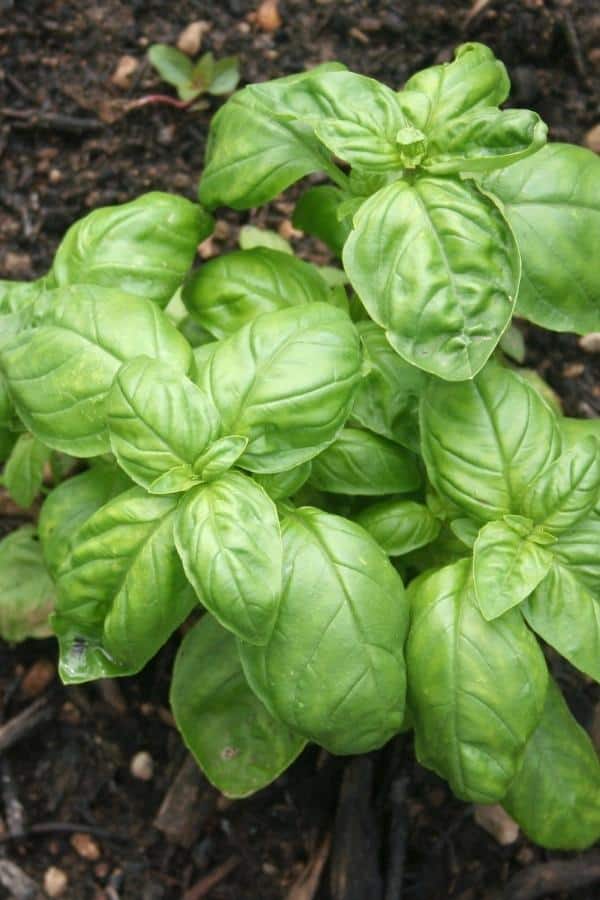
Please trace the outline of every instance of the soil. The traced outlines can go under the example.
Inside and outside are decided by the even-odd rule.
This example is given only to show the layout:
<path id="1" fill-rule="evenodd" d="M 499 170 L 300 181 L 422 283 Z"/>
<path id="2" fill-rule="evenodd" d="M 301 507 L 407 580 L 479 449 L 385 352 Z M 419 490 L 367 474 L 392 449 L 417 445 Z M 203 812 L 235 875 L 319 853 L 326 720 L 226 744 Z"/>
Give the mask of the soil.
<path id="1" fill-rule="evenodd" d="M 470 900 L 546 896 L 587 900 L 600 896 L 600 881 L 579 888 L 570 874 L 561 892 L 518 893 L 515 881 L 537 864 L 573 859 L 580 875 L 598 856 L 546 853 L 521 837 L 504 847 L 474 822 L 473 808 L 453 799 L 444 783 L 415 763 L 410 739 L 402 735 L 378 753 L 355 760 L 335 759 L 311 747 L 273 786 L 247 801 L 226 801 L 191 771 L 167 707 L 169 673 L 177 641 L 171 641 L 143 673 L 118 684 L 62 688 L 53 672 L 57 654 L 53 640 L 0 648 L 0 711 L 6 721 L 36 703 L 44 706 L 39 723 L 1 757 L 4 819 L 0 821 L 0 896 L 34 897 L 18 874 L 25 873 L 40 887 L 52 866 L 69 878 L 62 896 L 76 900 L 194 900 L 206 896 L 215 900 L 395 900 L 401 896 L 392 870 L 405 851 L 402 898 Z M 220 3 L 154 0 L 78 2 L 0 0 L 0 277 L 30 279 L 46 272 L 60 237 L 71 222 L 94 207 L 124 201 L 151 189 L 172 190 L 194 198 L 210 116 L 221 101 L 211 98 L 207 110 L 191 113 L 160 105 L 125 111 L 131 99 L 165 89 L 144 60 L 146 48 L 154 42 L 174 44 L 183 28 L 197 19 L 211 23 L 201 46 L 219 56 L 239 55 L 243 83 L 284 75 L 332 58 L 398 88 L 412 71 L 450 58 L 454 46 L 469 39 L 487 42 L 507 64 L 513 83 L 512 103 L 535 108 L 549 124 L 551 139 L 581 143 L 599 120 L 600 14 L 593 0 L 472 2 L 396 2 L 279 0 L 280 25 L 271 32 L 261 29 L 253 14 L 258 3 L 230 0 Z M 548 335 L 526 326 L 527 358 L 559 393 L 566 413 L 593 418 L 600 413 L 599 356 L 583 353 L 574 335 Z M 551 661 L 579 721 L 600 731 L 599 693 L 561 662 Z M 234 241 L 239 225 L 252 221 L 289 231 L 290 203 L 284 198 L 264 210 L 223 216 L 209 253 Z M 174 819 L 157 813 L 177 777 L 188 781 Z M 116 86 L 110 78 L 124 54 L 139 62 L 128 89 Z M 142 750 L 150 754 L 154 771 L 147 781 L 130 772 L 131 759 Z M 3 532 L 18 524 L 20 513 L 0 497 L 0 526 Z M 324 248 L 293 234 L 296 249 L 308 256 L 322 255 Z M 321 876 L 299 882 L 307 865 L 329 857 Z M 7 860 L 19 866 L 12 888 L 8 889 Z"/>

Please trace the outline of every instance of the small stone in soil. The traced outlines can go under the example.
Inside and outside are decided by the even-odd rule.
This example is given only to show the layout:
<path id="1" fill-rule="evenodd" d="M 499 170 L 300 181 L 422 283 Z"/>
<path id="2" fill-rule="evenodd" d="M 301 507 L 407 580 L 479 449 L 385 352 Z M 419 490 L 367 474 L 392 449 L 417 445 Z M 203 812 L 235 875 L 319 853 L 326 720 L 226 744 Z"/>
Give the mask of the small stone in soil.
<path id="1" fill-rule="evenodd" d="M 44 891 L 50 898 L 54 898 L 62 896 L 67 888 L 68 880 L 66 873 L 57 867 L 51 866 L 46 871 L 44 875 Z"/>
<path id="2" fill-rule="evenodd" d="M 130 772 L 134 778 L 144 781 L 148 781 L 152 779 L 154 772 L 154 762 L 150 754 L 145 751 L 140 751 L 133 756 L 130 762 Z"/>
<path id="3" fill-rule="evenodd" d="M 24 697 L 32 699 L 42 694 L 54 679 L 56 673 L 56 669 L 54 665 L 50 660 L 44 659 L 39 659 L 28 670 L 23 679 L 21 686 L 21 693 Z"/>
<path id="4" fill-rule="evenodd" d="M 580 347 L 586 352 L 591 353 L 600 353 L 600 332 L 591 332 L 581 337 L 578 342 Z"/>
<path id="5" fill-rule="evenodd" d="M 92 861 L 100 859 L 101 855 L 101 851 L 99 846 L 95 840 L 88 834 L 84 833 L 76 833 L 71 836 L 70 842 L 75 851 L 81 858 Z"/>

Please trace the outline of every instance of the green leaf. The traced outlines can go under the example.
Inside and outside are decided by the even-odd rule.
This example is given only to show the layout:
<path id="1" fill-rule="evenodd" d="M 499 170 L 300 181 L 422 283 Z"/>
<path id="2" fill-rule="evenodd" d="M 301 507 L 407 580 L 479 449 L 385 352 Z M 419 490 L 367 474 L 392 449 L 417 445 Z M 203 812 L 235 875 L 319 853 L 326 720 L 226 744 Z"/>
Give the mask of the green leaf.
<path id="1" fill-rule="evenodd" d="M 43 481 L 44 467 L 49 460 L 51 453 L 49 448 L 28 432 L 19 436 L 6 463 L 4 470 L 3 481 L 9 493 L 16 503 L 23 508 L 29 508 L 40 491 Z"/>
<path id="2" fill-rule="evenodd" d="M 39 535 L 45 562 L 52 577 L 56 579 L 64 562 L 68 557 L 79 528 L 99 509 L 116 495 L 131 487 L 131 483 L 125 474 L 115 466 L 98 461 L 92 469 L 68 479 L 53 490 L 43 503 L 38 524 Z"/>
<path id="3" fill-rule="evenodd" d="M 478 521 L 490 521 L 511 513 L 520 513 L 531 482 L 559 457 L 561 445 L 560 434 L 554 414 L 533 388 L 517 374 L 492 362 L 471 382 L 455 385 L 432 380 L 421 399 L 421 429 L 423 454 L 430 479 L 436 490 Z"/>
<path id="4" fill-rule="evenodd" d="M 58 584 L 59 592 L 56 612 L 52 623 L 60 645 L 59 672 L 64 683 L 78 683 L 98 678 L 133 674 L 139 671 L 184 620 L 196 603 L 195 595 L 187 581 L 173 542 L 173 526 L 178 498 L 150 495 L 137 486 L 115 497 L 91 516 L 79 530 L 70 557 L 62 567 Z"/>
<path id="5" fill-rule="evenodd" d="M 171 46 L 160 43 L 151 45 L 148 51 L 148 59 L 164 81 L 176 87 L 187 86 L 192 79 L 194 67 L 190 59 L 182 52 Z"/>
<path id="6" fill-rule="evenodd" d="M 250 250 L 261 247 L 287 254 L 293 256 L 293 250 L 289 242 L 282 237 L 278 232 L 249 225 L 245 225 L 240 228 L 238 242 L 241 250 Z"/>
<path id="7" fill-rule="evenodd" d="M 249 250 L 236 251 L 208 261 L 195 273 L 185 287 L 182 295 L 187 308 L 197 321 L 218 338 L 228 337 L 262 313 L 313 302 L 329 302 L 329 288 L 314 266 L 279 251 L 262 247 Z"/>
<path id="8" fill-rule="evenodd" d="M 555 683 L 550 679 L 543 715 L 527 746 L 520 769 L 503 801 L 505 807 L 530 839 L 547 849 L 582 850 L 594 844 L 600 837 L 600 765 L 597 754 L 587 734 L 575 721 Z"/>
<path id="9" fill-rule="evenodd" d="M 428 138 L 428 153 L 422 167 L 433 174 L 449 174 L 463 172 L 484 172 L 507 166 L 538 151 L 546 143 L 547 127 L 537 114 L 529 110 L 516 109 L 504 110 L 486 108 L 446 122 L 433 129 Z"/>
<path id="10" fill-rule="evenodd" d="M 178 651 L 171 684 L 170 699 L 175 719 L 186 744 L 209 780 L 227 796 L 240 798 L 256 792 L 270 783 L 293 762 L 307 742 L 273 717 L 250 689 L 243 674 L 235 639 L 209 615 L 205 615 L 197 625 L 187 634 Z"/>
<path id="11" fill-rule="evenodd" d="M 389 556 L 401 556 L 411 551 L 429 544 L 436 539 L 440 530 L 440 521 L 436 519 L 425 505 L 408 500 L 387 500 L 369 506 L 356 516 L 356 522 L 366 529 Z"/>
<path id="12" fill-rule="evenodd" d="M 316 237 L 323 241 L 337 257 L 341 257 L 343 246 L 350 232 L 350 226 L 347 220 L 340 221 L 337 213 L 340 204 L 347 196 L 343 191 L 333 185 L 323 185 L 310 188 L 302 194 L 296 204 L 292 219 L 292 224 L 306 233 Z"/>
<path id="13" fill-rule="evenodd" d="M 262 315 L 217 345 L 199 374 L 198 383 L 212 398 L 222 418 L 223 432 L 248 437 L 248 447 L 239 461 L 240 466 L 254 472 L 276 472 L 291 468 L 315 456 L 333 442 L 348 416 L 361 375 L 362 358 L 358 335 L 349 317 L 340 310 L 321 303 L 312 303 Z"/>
<path id="14" fill-rule="evenodd" d="M 265 491 L 248 477 L 238 472 L 229 472 L 217 480 L 188 492 L 182 501 L 175 523 L 175 542 L 187 576 L 203 605 L 214 615 L 223 626 L 253 644 L 265 644 L 271 635 L 277 615 L 281 594 L 282 545 L 276 507 Z"/>
<path id="15" fill-rule="evenodd" d="M 107 288 L 89 285 L 61 288 L 40 327 L 23 331 L 0 350 L 0 362 L 19 415 L 29 430 L 39 439 L 54 449 L 84 457 L 100 454 L 110 449 L 106 424 L 106 399 L 115 374 L 126 359 L 143 354 L 163 360 L 183 372 L 188 370 L 192 359 L 190 347 L 167 317 L 151 301 Z"/>
<path id="16" fill-rule="evenodd" d="M 526 346 L 522 331 L 515 325 L 511 323 L 500 339 L 499 346 L 503 353 L 511 359 L 521 365 L 524 363 L 526 356 Z"/>
<path id="17" fill-rule="evenodd" d="M 421 157 L 414 157 L 414 149 L 405 132 L 409 123 L 401 109 L 394 91 L 377 81 L 359 74 L 343 71 L 327 71 L 287 84 L 280 99 L 286 116 L 310 124 L 317 136 L 333 154 L 358 169 L 376 173 L 392 171 L 400 172 L 405 165 L 417 164 Z"/>
<path id="18" fill-rule="evenodd" d="M 370 368 L 358 388 L 351 417 L 364 427 L 417 452 L 420 448 L 418 428 L 418 399 L 427 382 L 427 377 L 423 371 L 400 358 L 388 341 L 383 330 L 373 322 L 359 322 L 356 327 L 359 332 Z"/>
<path id="19" fill-rule="evenodd" d="M 153 493 L 169 493 L 187 490 L 201 479 L 197 465 L 203 454 L 219 433 L 220 419 L 208 396 L 179 371 L 164 363 L 142 356 L 127 363 L 118 371 L 109 394 L 107 405 L 107 420 L 112 450 L 119 464 L 134 481 Z"/>
<path id="20" fill-rule="evenodd" d="M 211 95 L 220 96 L 233 92 L 238 84 L 240 78 L 239 61 L 236 56 L 231 56 L 220 59 L 214 63 L 211 80 L 207 89 Z"/>
<path id="21" fill-rule="evenodd" d="M 0 636 L 3 640 L 18 642 L 30 637 L 43 638 L 52 634 L 49 618 L 54 605 L 55 589 L 43 561 L 40 543 L 35 536 L 34 526 L 26 525 L 14 531 L 0 541 Z"/>
<path id="22" fill-rule="evenodd" d="M 400 104 L 413 123 L 428 134 L 440 125 L 462 116 L 466 113 L 497 106 L 507 98 L 510 88 L 510 82 L 504 66 L 487 46 L 474 42 L 461 45 L 456 49 L 454 62 L 433 66 L 416 73 L 405 83 L 405 90 L 398 94 Z"/>
<path id="23" fill-rule="evenodd" d="M 496 346 L 512 315 L 520 277 L 520 259 L 514 237 L 500 210 L 471 183 L 452 178 L 421 177 L 413 183 L 398 181 L 380 190 L 362 205 L 354 217 L 354 228 L 344 246 L 343 259 L 346 272 L 370 316 L 385 329 L 387 339 L 404 359 L 426 371 L 453 382 L 471 378 L 480 370 Z"/>
<path id="24" fill-rule="evenodd" d="M 597 592 L 600 584 L 600 555 L 597 550 L 600 545 L 600 517 L 595 513 L 577 523 L 567 531 L 559 534 L 556 542 L 552 548 L 554 554 L 560 562 L 567 566 L 573 575 L 592 592 Z"/>
<path id="25" fill-rule="evenodd" d="M 600 490 L 600 446 L 596 438 L 588 436 L 577 443 L 564 453 L 534 481 L 527 493 L 524 503 L 524 513 L 535 522 L 541 524 L 553 533 L 559 533 L 567 530 L 590 513 L 596 504 Z"/>
<path id="26" fill-rule="evenodd" d="M 492 804 L 504 796 L 515 774 L 524 749 L 542 714 L 548 678 L 544 657 L 536 641 L 517 611 L 509 611 L 493 622 L 487 622 L 478 610 L 473 589 L 470 560 L 462 560 L 421 579 L 411 592 L 411 626 L 406 651 L 409 676 L 409 705 L 414 718 L 417 756 L 420 762 L 448 780 L 453 791 L 462 800 Z"/>
<path id="27" fill-rule="evenodd" d="M 552 564 L 551 553 L 518 532 L 505 521 L 487 523 L 480 532 L 475 543 L 473 565 L 475 594 L 480 611 L 487 621 L 494 620 L 527 598 L 547 574 Z"/>
<path id="28" fill-rule="evenodd" d="M 600 601 L 597 583 L 593 594 L 570 568 L 556 560 L 548 574 L 522 608 L 524 616 L 532 629 L 578 669 L 600 682 Z"/>
<path id="29" fill-rule="evenodd" d="M 264 489 L 273 500 L 285 500 L 292 496 L 305 484 L 309 477 L 312 469 L 312 462 L 308 461 L 293 468 L 280 473 L 266 474 L 256 474 L 253 479 L 264 488 Z"/>
<path id="30" fill-rule="evenodd" d="M 565 450 L 570 449 L 581 442 L 580 441 L 588 437 L 592 437 L 600 441 L 600 418 L 588 419 L 578 419 L 560 416 L 559 425 Z"/>
<path id="31" fill-rule="evenodd" d="M 361 527 L 344 519 L 308 507 L 288 513 L 282 522 L 284 553 L 282 602 L 273 634 L 266 648 L 240 643 L 241 660 L 250 685 L 271 712 L 293 729 L 335 753 L 362 753 L 380 746 L 401 728 L 404 713 L 405 671 L 402 649 L 407 627 L 407 611 L 402 582 L 381 549 Z"/>
<path id="32" fill-rule="evenodd" d="M 152 191 L 124 204 L 96 209 L 73 225 L 67 232 L 56 253 L 51 273 L 58 287 L 77 284 L 91 284 L 113 288 L 154 301 L 161 307 L 166 305 L 184 279 L 195 257 L 197 245 L 213 231 L 213 220 L 200 206 L 178 196 Z"/>
<path id="33" fill-rule="evenodd" d="M 293 120 L 279 119 L 276 114 L 288 112 L 281 104 L 282 94 L 290 83 L 310 79 L 321 71 L 334 71 L 343 68 L 341 64 L 329 63 L 307 72 L 261 84 L 250 85 L 232 96 L 212 119 L 207 149 L 206 164 L 199 188 L 200 201 L 209 208 L 225 204 L 239 210 L 261 205 L 310 172 L 324 171 L 335 179 L 343 176 L 330 160 L 330 156 L 307 125 Z"/>
<path id="34" fill-rule="evenodd" d="M 226 435 L 213 442 L 208 449 L 196 462 L 194 468 L 202 481 L 211 481 L 221 476 L 233 466 L 244 452 L 248 443 L 248 438 L 237 435 Z"/>
<path id="35" fill-rule="evenodd" d="M 515 234 L 523 260 L 523 272 L 517 303 L 517 313 L 543 327 L 557 331 L 570 331 L 582 334 L 600 330 L 600 283 L 596 266 L 590 263 L 595 257 L 600 226 L 600 158 L 587 149 L 566 144 L 550 144 L 536 154 L 487 176 L 482 185 L 502 201 L 505 214 Z"/>
<path id="36" fill-rule="evenodd" d="M 421 479 L 416 456 L 404 448 L 370 432 L 351 428 L 344 428 L 334 443 L 313 459 L 310 483 L 327 492 L 353 495 L 374 496 L 386 494 L 411 492 L 420 486 Z"/>

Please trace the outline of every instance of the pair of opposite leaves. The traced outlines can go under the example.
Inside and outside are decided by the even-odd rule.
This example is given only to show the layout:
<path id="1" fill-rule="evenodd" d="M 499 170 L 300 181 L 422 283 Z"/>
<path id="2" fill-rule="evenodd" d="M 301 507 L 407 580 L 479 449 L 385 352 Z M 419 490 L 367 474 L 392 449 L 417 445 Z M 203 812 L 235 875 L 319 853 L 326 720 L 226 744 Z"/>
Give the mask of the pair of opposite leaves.
<path id="1" fill-rule="evenodd" d="M 583 332 L 598 328 L 597 284 L 587 264 L 599 215 L 598 159 L 580 148 L 558 145 L 537 153 L 545 140 L 545 128 L 534 113 L 524 110 L 501 111 L 496 107 L 506 98 L 510 84 L 504 67 L 484 45 L 468 44 L 458 49 L 455 61 L 416 73 L 398 94 L 371 79 L 341 70 L 336 63 L 309 72 L 246 88 L 229 100 L 213 120 L 206 168 L 200 184 L 200 200 L 210 207 L 225 203 L 238 208 L 259 205 L 311 171 L 324 171 L 340 187 L 313 189 L 316 202 L 306 201 L 300 217 L 302 228 L 330 239 L 343 257 L 345 270 L 372 319 L 385 328 L 390 343 L 408 362 L 451 381 L 472 378 L 489 357 L 510 320 L 519 292 L 519 311 L 545 327 Z M 354 228 L 341 234 L 332 219 L 353 212 Z M 350 179 L 331 162 L 330 151 L 353 166 Z M 328 212 L 323 212 L 321 201 L 326 193 Z M 579 273 L 573 289 L 573 268 Z"/>

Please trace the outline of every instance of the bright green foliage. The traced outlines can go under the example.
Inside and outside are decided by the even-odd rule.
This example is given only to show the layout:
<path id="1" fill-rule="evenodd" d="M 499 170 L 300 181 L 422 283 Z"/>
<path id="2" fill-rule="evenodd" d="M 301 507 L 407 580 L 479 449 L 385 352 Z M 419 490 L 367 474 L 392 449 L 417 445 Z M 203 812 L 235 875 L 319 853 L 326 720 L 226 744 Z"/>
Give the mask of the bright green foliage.
<path id="1" fill-rule="evenodd" d="M 249 226 L 240 233 L 241 249 L 203 263 L 189 276 L 196 245 L 211 229 L 210 215 L 190 201 L 159 194 L 90 214 L 67 233 L 49 275 L 29 285 L 0 282 L 0 450 L 6 459 L 4 483 L 23 505 L 38 495 L 46 461 L 59 483 L 41 507 L 38 542 L 30 526 L 0 542 L 0 632 L 10 640 L 47 632 L 50 609 L 65 683 L 136 673 L 192 614 L 175 663 L 170 702 L 184 739 L 210 780 L 227 795 L 244 797 L 274 780 L 311 740 L 339 754 L 368 752 L 402 731 L 414 731 L 417 756 L 468 802 L 503 803 L 533 839 L 550 848 L 580 849 L 600 838 L 600 766 L 589 739 L 572 718 L 548 672 L 542 648 L 548 645 L 591 679 L 600 681 L 600 430 L 596 421 L 564 419 L 558 399 L 536 372 L 508 368 L 526 358 L 523 340 L 510 321 L 514 312 L 556 329 L 599 330 L 600 280 L 596 257 L 600 187 L 599 159 L 581 148 L 545 144 L 545 125 L 529 110 L 501 109 L 510 87 L 505 67 L 480 43 L 459 46 L 454 60 L 413 75 L 400 92 L 335 64 L 240 90 L 219 110 L 212 123 L 199 197 L 206 206 L 255 207 L 311 172 L 330 179 L 303 192 L 292 221 L 330 246 L 345 268 L 318 267 L 297 258 L 279 235 Z M 183 93 L 193 73 L 206 80 L 214 61 L 192 63 L 167 48 L 160 58 L 163 74 Z"/>
<path id="2" fill-rule="evenodd" d="M 239 65 L 237 57 L 233 56 L 215 60 L 212 52 L 207 52 L 194 62 L 184 53 L 173 47 L 163 44 L 153 44 L 148 51 L 148 58 L 163 80 L 175 87 L 180 99 L 187 103 L 192 103 L 206 93 L 216 96 L 230 93 L 235 90 L 239 80 Z"/>

